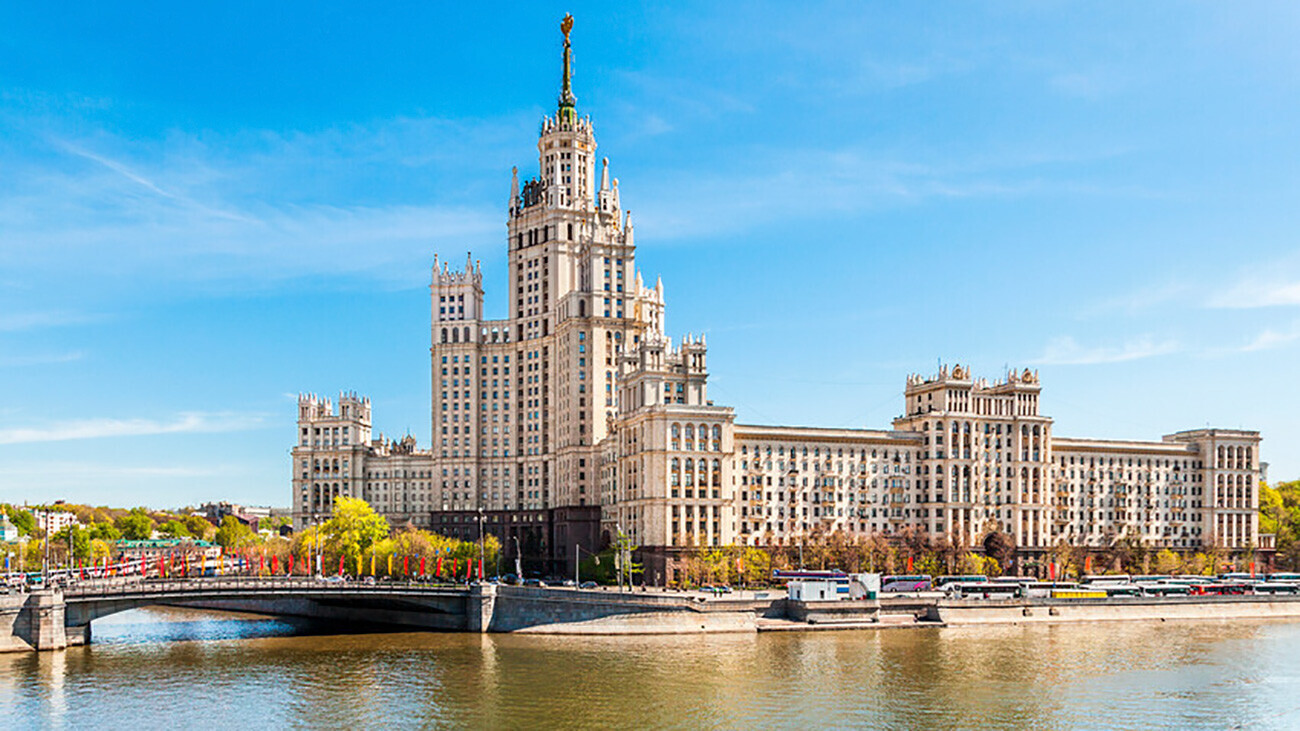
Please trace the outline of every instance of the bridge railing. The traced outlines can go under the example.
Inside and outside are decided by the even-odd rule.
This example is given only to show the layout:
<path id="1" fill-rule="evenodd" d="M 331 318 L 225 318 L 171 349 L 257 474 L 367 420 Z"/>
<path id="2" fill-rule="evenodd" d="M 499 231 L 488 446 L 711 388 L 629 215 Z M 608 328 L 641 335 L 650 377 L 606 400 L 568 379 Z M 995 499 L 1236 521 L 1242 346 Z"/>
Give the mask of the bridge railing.
<path id="1" fill-rule="evenodd" d="M 391 592 L 395 590 L 436 593 L 465 588 L 464 584 L 441 583 L 424 581 L 383 581 L 369 582 L 356 580 L 336 581 L 305 577 L 213 577 L 169 579 L 131 577 L 92 578 L 67 585 L 62 591 L 66 597 L 100 596 L 149 593 L 181 593 L 235 591 L 271 591 L 296 590 L 355 592 Z"/>

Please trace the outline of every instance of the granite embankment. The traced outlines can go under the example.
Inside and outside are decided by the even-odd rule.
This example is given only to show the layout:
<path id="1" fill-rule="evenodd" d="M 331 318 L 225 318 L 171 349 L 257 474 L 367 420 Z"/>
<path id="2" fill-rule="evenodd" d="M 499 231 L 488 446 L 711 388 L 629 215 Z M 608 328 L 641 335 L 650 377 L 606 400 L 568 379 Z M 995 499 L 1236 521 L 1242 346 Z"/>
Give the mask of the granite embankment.
<path id="1" fill-rule="evenodd" d="M 627 635 L 862 629 L 1009 624 L 1133 621 L 1300 619 L 1300 597 L 1256 596 L 1153 598 L 971 600 L 887 597 L 875 600 L 802 602 L 787 600 L 780 592 L 746 592 L 719 596 L 685 592 L 645 591 L 623 592 L 485 585 L 467 587 L 324 585 L 307 581 L 215 582 L 201 580 L 164 583 L 142 582 L 107 587 L 97 592 L 82 586 L 66 595 L 58 590 L 0 595 L 0 651 L 56 650 L 91 641 L 91 621 L 118 612 L 151 605 L 169 605 L 317 619 L 338 626 L 387 626 L 409 630 L 509 633 Z"/>

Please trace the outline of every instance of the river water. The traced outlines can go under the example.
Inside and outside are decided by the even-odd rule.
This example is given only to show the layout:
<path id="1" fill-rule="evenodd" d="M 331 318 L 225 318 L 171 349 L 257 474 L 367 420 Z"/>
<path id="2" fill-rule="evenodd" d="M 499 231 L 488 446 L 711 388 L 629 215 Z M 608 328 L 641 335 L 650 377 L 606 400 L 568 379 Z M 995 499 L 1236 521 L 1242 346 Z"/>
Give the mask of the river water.
<path id="1" fill-rule="evenodd" d="M 1149 623 L 645 637 L 560 637 L 415 633 L 350 635 L 320 634 L 320 628 L 269 619 L 160 608 L 129 612 L 95 623 L 95 644 L 58 653 L 0 654 L 0 712 L 10 728 L 453 728 L 1009 728 L 1013 729 L 1300 728 L 1300 623 L 1244 622 Z"/>

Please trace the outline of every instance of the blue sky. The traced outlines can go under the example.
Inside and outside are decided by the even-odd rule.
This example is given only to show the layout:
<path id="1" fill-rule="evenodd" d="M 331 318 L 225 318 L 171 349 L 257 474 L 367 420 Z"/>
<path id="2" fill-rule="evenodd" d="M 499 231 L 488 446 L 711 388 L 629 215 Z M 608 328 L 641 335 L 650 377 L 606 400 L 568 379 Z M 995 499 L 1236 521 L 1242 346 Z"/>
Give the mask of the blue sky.
<path id="1" fill-rule="evenodd" d="M 461 9 L 421 3 L 361 9 L 327 3 L 113 4 L 58 14 L 38 3 L 0 9 L 0 499 L 176 506 L 215 498 L 286 505 L 297 392 L 356 390 L 373 398 L 377 430 L 429 440 L 427 272 L 435 253 L 459 263 L 470 249 L 485 263 L 489 315 L 504 316 L 505 207 L 511 165 L 533 172 L 539 118 L 553 106 L 559 79 L 559 17 L 574 12 L 575 90 L 637 222 L 640 268 L 665 280 L 671 334 L 708 334 L 714 400 L 737 407 L 740 422 L 883 427 L 901 410 L 904 376 L 958 361 L 993 379 L 1007 366 L 1039 368 L 1057 435 L 1148 439 L 1204 425 L 1261 429 L 1273 479 L 1300 478 L 1300 391 L 1291 374 L 1300 349 L 1300 7 L 1292 3 L 1078 3 L 1058 2 L 639 4 L 632 3 L 503 4 Z"/>

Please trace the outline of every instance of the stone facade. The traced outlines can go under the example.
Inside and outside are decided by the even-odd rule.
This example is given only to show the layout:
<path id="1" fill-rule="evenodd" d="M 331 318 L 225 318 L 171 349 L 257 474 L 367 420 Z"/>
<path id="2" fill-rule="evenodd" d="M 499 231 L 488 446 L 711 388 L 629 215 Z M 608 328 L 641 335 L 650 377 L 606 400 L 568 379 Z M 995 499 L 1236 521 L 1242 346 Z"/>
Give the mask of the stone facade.
<path id="1" fill-rule="evenodd" d="M 1258 547 L 1259 433 L 1212 429 L 1178 432 L 1156 443 L 1057 438 L 1051 418 L 1039 412 L 1039 374 L 1024 369 L 991 383 L 959 366 L 905 379 L 902 413 L 887 430 L 737 425 L 733 409 L 708 400 L 705 338 L 688 336 L 676 344 L 665 335 L 664 285 L 646 286 L 637 267 L 633 225 L 605 159 L 598 164 L 591 120 L 578 117 L 568 77 L 569 41 L 565 34 L 563 84 L 556 114 L 543 120 L 537 147 L 539 175 L 522 182 L 514 170 L 507 205 L 507 318 L 485 319 L 482 267 L 469 257 L 461 271 L 435 260 L 431 284 L 432 448 L 419 450 L 413 439 L 371 438 L 370 402 L 351 393 L 339 397 L 339 408 L 311 394 L 300 397 L 298 445 L 293 449 L 295 525 L 302 527 L 328 516 L 333 499 L 344 494 L 363 497 L 390 520 L 475 539 L 484 530 L 500 536 L 508 559 L 518 549 L 567 571 L 576 544 L 592 551 L 622 532 L 643 549 L 652 582 L 671 580 L 678 554 L 702 546 L 782 544 L 818 533 L 947 535 L 975 547 L 992 532 L 1006 533 L 1022 553 L 1042 552 L 1061 543 L 1103 547 L 1125 538 L 1172 549 Z"/>

